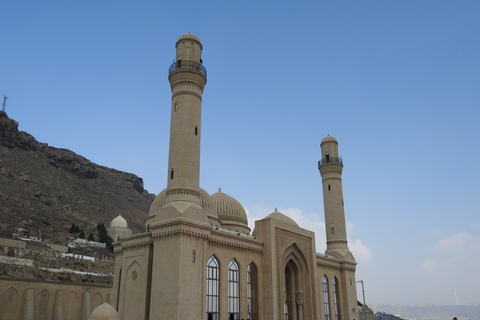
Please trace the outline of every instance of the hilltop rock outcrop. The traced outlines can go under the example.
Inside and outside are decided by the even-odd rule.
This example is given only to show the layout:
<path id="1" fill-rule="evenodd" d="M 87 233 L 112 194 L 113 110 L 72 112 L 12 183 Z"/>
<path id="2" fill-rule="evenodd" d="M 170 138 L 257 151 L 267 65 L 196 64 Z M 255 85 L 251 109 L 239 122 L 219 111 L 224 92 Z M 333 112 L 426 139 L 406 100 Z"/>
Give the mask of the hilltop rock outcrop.
<path id="1" fill-rule="evenodd" d="M 125 217 L 134 232 L 141 232 L 144 228 L 143 224 L 154 196 L 144 189 L 142 178 L 135 175 L 98 165 L 68 149 L 54 148 L 45 143 L 38 142 L 32 135 L 18 130 L 18 123 L 8 117 L 4 111 L 0 112 L 0 237 L 9 237 L 20 230 L 28 235 L 52 239 L 53 242 L 65 244 L 67 233 L 72 223 L 77 223 L 87 234 L 94 232 L 98 223 L 108 223 L 120 213 Z"/>

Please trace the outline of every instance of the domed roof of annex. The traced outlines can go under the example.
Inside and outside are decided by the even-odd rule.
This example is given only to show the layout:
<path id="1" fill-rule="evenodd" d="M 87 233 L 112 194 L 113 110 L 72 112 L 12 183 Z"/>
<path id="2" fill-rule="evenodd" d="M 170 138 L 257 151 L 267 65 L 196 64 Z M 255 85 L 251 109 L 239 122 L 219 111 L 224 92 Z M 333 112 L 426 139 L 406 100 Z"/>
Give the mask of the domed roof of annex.
<path id="1" fill-rule="evenodd" d="M 113 320 L 120 319 L 119 315 L 114 307 L 107 303 L 104 303 L 94 309 L 89 318 L 89 320 Z"/>
<path id="2" fill-rule="evenodd" d="M 126 219 L 125 219 L 119 214 L 118 216 L 111 221 L 110 226 L 112 228 L 116 227 L 121 228 L 128 228 L 128 225 Z"/>
<path id="3" fill-rule="evenodd" d="M 338 143 L 336 139 L 333 137 L 329 135 L 327 135 L 321 142 L 321 144 L 328 142 L 334 142 Z"/>
<path id="4" fill-rule="evenodd" d="M 243 207 L 237 200 L 230 196 L 222 192 L 220 188 L 218 192 L 211 195 L 211 197 L 216 206 L 217 210 L 218 217 L 221 221 L 222 219 L 229 220 L 234 220 L 243 224 L 248 228 L 248 221 L 245 209 Z"/>
<path id="5" fill-rule="evenodd" d="M 273 219 L 292 226 L 299 227 L 297 223 L 294 220 L 287 216 L 277 211 L 277 208 L 275 208 L 275 211 L 263 219 Z"/>

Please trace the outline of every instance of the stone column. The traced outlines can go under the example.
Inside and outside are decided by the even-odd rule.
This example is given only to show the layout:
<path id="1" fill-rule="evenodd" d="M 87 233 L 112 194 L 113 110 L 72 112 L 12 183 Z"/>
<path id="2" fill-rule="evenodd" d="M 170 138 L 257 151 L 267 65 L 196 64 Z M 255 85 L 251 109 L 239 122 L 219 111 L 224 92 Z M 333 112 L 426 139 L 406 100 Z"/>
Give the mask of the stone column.
<path id="1" fill-rule="evenodd" d="M 63 290 L 57 290 L 55 296 L 54 306 L 53 315 L 53 320 L 64 320 L 64 299 Z"/>
<path id="2" fill-rule="evenodd" d="M 88 320 L 89 317 L 91 313 L 91 304 L 90 293 L 88 292 L 84 292 L 83 294 L 82 303 L 81 316 L 81 320 Z"/>
<path id="3" fill-rule="evenodd" d="M 296 297 L 297 315 L 297 320 L 303 320 L 304 318 L 303 312 L 304 300 L 304 295 L 303 291 L 297 291 L 296 293 Z"/>
<path id="4" fill-rule="evenodd" d="M 25 292 L 25 296 L 23 312 L 23 316 L 22 320 L 33 320 L 34 318 L 34 289 L 32 288 L 27 288 Z"/>

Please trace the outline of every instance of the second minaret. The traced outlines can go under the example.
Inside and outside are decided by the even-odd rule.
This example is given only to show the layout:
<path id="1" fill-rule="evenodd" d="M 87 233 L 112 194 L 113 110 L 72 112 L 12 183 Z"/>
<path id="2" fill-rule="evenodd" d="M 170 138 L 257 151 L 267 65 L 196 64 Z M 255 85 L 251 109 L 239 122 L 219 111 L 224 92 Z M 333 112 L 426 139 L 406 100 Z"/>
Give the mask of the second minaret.
<path id="1" fill-rule="evenodd" d="M 342 178 L 343 163 L 338 151 L 338 143 L 335 138 L 328 136 L 322 140 L 321 145 L 322 159 L 319 161 L 318 166 L 322 179 L 325 219 L 327 246 L 326 254 L 333 256 L 339 259 L 344 259 L 354 261 L 354 258 L 347 245 L 347 239 L 342 184 Z"/>

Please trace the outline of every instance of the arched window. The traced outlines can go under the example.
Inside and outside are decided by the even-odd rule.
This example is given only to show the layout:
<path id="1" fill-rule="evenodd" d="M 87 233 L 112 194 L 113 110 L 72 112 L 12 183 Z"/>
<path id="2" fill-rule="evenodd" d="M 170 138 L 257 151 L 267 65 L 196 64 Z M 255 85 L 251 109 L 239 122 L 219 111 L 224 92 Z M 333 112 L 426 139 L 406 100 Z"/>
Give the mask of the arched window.
<path id="1" fill-rule="evenodd" d="M 170 179 L 173 179 L 174 177 L 174 170 L 175 169 L 171 168 L 170 173 Z"/>
<path id="2" fill-rule="evenodd" d="M 334 304 L 335 320 L 341 320 L 340 313 L 340 308 L 339 304 L 340 302 L 339 297 L 338 284 L 337 279 L 335 276 L 332 281 L 332 285 Z"/>
<path id="3" fill-rule="evenodd" d="M 326 276 L 324 276 L 322 280 L 323 293 L 323 297 L 324 309 L 325 320 L 330 320 L 330 314 L 329 299 L 329 295 L 328 280 Z"/>
<path id="4" fill-rule="evenodd" d="M 219 264 L 216 258 L 213 256 L 209 258 L 207 264 L 207 268 L 206 291 L 206 320 L 219 320 Z"/>
<path id="5" fill-rule="evenodd" d="M 239 268 L 237 263 L 235 260 L 231 260 L 228 267 L 228 320 L 240 320 L 239 306 L 240 304 L 240 293 L 239 272 Z"/>
<path id="6" fill-rule="evenodd" d="M 177 112 L 178 110 L 178 104 L 179 103 L 175 102 L 174 107 L 174 112 Z"/>
<path id="7" fill-rule="evenodd" d="M 258 286 L 257 269 L 253 263 L 247 267 L 247 297 L 248 315 L 248 319 L 253 320 L 258 320 Z"/>

